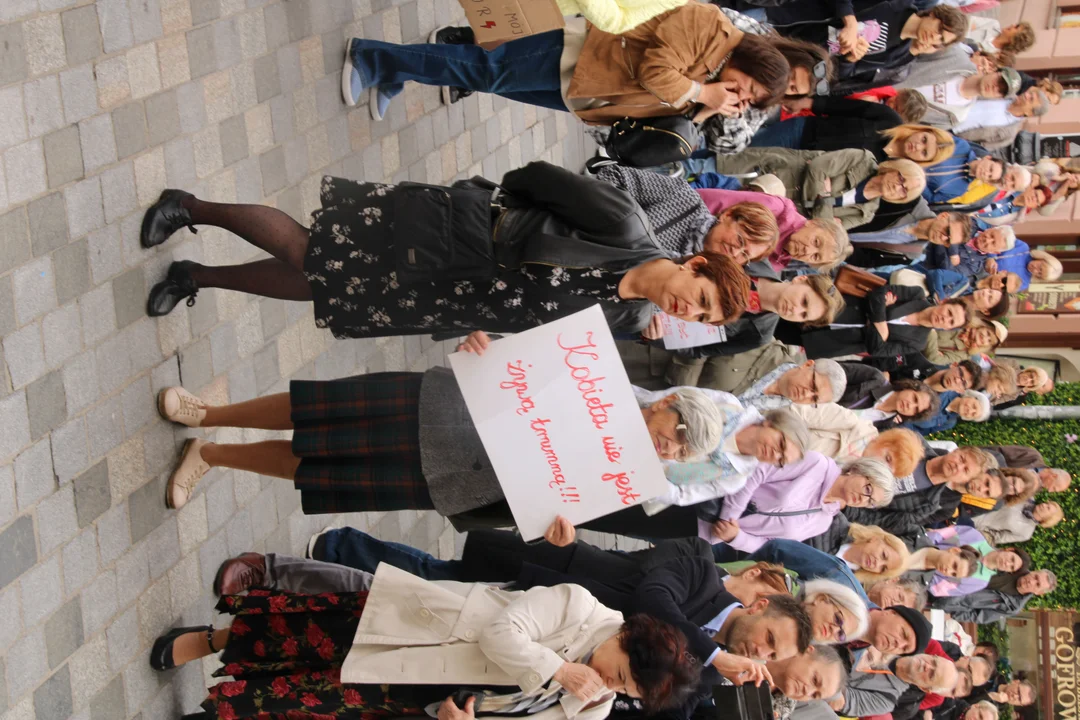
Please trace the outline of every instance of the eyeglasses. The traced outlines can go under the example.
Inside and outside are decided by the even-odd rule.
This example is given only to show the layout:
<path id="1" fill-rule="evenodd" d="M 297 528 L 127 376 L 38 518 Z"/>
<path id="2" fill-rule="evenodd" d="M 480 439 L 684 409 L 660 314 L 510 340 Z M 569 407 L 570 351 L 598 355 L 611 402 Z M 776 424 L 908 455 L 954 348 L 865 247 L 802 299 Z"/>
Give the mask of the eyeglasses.
<path id="1" fill-rule="evenodd" d="M 816 64 L 812 70 L 812 75 L 817 81 L 814 87 L 814 94 L 820 96 L 829 94 L 829 84 L 826 78 L 827 70 L 826 62 L 822 61 Z"/>
<path id="2" fill-rule="evenodd" d="M 681 414 L 678 414 L 678 423 L 675 427 L 675 440 L 678 444 L 679 448 L 676 454 L 676 459 L 681 462 L 685 460 L 689 455 L 688 427 L 683 421 Z"/>
<path id="3" fill-rule="evenodd" d="M 733 249 L 731 259 L 741 265 L 745 265 L 751 261 L 750 255 L 747 249 L 747 241 L 736 224 L 735 239 L 735 243 L 728 243 L 728 247 Z"/>
<path id="4" fill-rule="evenodd" d="M 816 408 L 820 398 L 820 392 L 818 384 L 818 375 L 816 372 L 812 372 L 811 391 L 811 403 L 812 407 Z"/>
<path id="5" fill-rule="evenodd" d="M 834 623 L 837 628 L 836 641 L 839 645 L 845 643 L 847 640 L 846 634 L 844 630 L 844 615 L 838 610 L 834 617 Z"/>
<path id="6" fill-rule="evenodd" d="M 873 494 L 874 486 L 870 482 L 866 482 L 864 486 L 862 492 L 863 497 L 865 497 L 868 503 L 872 506 L 874 498 Z"/>
<path id="7" fill-rule="evenodd" d="M 777 467 L 782 468 L 785 466 L 785 460 L 787 452 L 787 440 L 785 435 L 782 432 L 779 445 L 779 458 L 777 462 Z"/>

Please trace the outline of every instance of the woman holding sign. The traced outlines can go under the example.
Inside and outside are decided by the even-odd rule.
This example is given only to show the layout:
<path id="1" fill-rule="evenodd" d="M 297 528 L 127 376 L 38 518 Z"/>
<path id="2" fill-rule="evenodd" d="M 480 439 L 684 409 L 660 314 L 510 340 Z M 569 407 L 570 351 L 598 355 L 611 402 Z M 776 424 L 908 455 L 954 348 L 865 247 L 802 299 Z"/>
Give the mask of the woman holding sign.
<path id="1" fill-rule="evenodd" d="M 158 410 L 165 419 L 190 427 L 231 427 L 294 431 L 292 440 L 274 440 L 245 444 L 221 444 L 190 438 L 167 486 L 167 504 L 175 509 L 185 505 L 210 467 L 229 467 L 293 481 L 301 493 L 302 510 L 308 514 L 416 509 L 434 509 L 458 524 L 487 527 L 512 527 L 514 520 L 453 373 L 447 368 L 434 368 L 423 373 L 397 372 L 376 373 L 331 381 L 291 381 L 290 391 L 214 408 L 181 387 L 165 388 L 158 396 Z M 704 455 L 720 443 L 724 420 L 712 399 L 696 388 L 686 388 L 638 405 L 659 457 L 670 460 L 685 460 Z M 462 348 L 482 351 L 488 340 L 477 332 Z"/>
<path id="2" fill-rule="evenodd" d="M 497 332 L 520 332 L 600 303 L 614 331 L 636 333 L 647 327 L 654 305 L 681 319 L 713 323 L 731 322 L 747 308 L 750 281 L 733 260 L 707 252 L 674 261 L 658 246 L 645 213 L 628 194 L 602 182 L 541 161 L 507 173 L 500 188 L 479 178 L 452 188 L 405 183 L 397 186 L 323 178 L 322 208 L 314 213 L 310 232 L 279 209 L 259 206 L 212 203 L 178 190 L 166 190 L 144 217 L 141 240 L 144 247 L 156 247 L 181 227 L 208 224 L 228 229 L 274 257 L 237 266 L 211 267 L 188 261 L 172 262 L 166 278 L 151 289 L 147 311 L 150 316 L 165 315 L 184 299 L 191 305 L 200 289 L 214 287 L 297 301 L 314 301 L 317 326 L 330 328 L 338 338 L 438 333 L 466 334 L 475 329 Z"/>

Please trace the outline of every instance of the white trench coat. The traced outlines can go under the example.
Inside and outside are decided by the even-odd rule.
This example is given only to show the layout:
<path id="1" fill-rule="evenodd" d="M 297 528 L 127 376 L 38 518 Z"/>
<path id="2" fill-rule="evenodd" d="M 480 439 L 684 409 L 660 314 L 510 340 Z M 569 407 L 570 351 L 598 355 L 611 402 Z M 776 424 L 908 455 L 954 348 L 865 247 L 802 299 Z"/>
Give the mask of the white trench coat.
<path id="1" fill-rule="evenodd" d="M 623 615 L 604 606 L 583 587 L 567 584 L 516 592 L 482 584 L 424 580 L 385 563 L 378 566 L 353 644 L 340 672 L 342 682 L 361 684 L 443 684 L 473 687 L 480 685 L 517 685 L 526 693 L 534 693 L 552 681 L 552 676 L 564 662 L 579 662 L 621 629 Z M 560 720 L 564 718 L 602 720 L 609 714 L 615 694 L 605 688 L 589 701 L 598 703 L 592 707 L 566 692 L 558 704 L 530 716 L 536 720 Z"/>

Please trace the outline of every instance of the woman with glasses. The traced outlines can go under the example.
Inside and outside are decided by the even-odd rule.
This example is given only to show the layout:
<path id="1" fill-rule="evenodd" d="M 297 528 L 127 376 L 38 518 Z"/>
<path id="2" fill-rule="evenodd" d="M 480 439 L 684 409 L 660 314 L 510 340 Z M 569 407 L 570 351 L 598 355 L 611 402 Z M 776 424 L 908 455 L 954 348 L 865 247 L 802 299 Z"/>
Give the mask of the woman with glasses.
<path id="1" fill-rule="evenodd" d="M 835 517 L 846 507 L 880 508 L 892 501 L 896 480 L 885 463 L 877 458 L 859 458 L 841 469 L 834 460 L 814 451 L 806 452 L 802 460 L 787 467 L 759 466 L 749 477 L 741 490 L 724 498 L 718 521 L 712 524 L 710 541 L 726 543 L 732 549 L 751 553 L 775 537 L 802 541 L 827 531 Z"/>
<path id="2" fill-rule="evenodd" d="M 452 371 L 442 367 L 424 372 L 385 372 L 329 381 L 292 381 L 289 392 L 266 396 L 241 403 L 214 407 L 180 387 L 165 388 L 158 396 L 158 410 L 165 419 L 190 427 L 229 427 L 295 431 L 291 440 L 274 440 L 245 444 L 220 444 L 194 437 L 186 442 L 181 458 L 168 483 L 167 503 L 177 509 L 189 501 L 201 479 L 212 467 L 228 467 L 292 481 L 300 492 L 305 514 L 422 509 L 433 509 L 455 522 L 475 522 L 482 526 L 511 527 L 514 521 Z M 705 455 L 721 442 L 724 421 L 714 401 L 696 388 L 684 388 L 639 401 L 642 415 L 659 458 L 676 462 Z"/>

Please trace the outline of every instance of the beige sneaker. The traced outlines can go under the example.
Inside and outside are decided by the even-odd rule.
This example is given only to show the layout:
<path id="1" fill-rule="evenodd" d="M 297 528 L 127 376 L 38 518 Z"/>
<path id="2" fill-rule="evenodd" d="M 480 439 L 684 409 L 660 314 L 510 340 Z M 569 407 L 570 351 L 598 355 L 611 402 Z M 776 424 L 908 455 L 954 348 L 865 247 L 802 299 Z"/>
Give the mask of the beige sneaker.
<path id="1" fill-rule="evenodd" d="M 200 399 L 179 386 L 164 388 L 158 394 L 158 406 L 159 414 L 165 419 L 194 428 L 200 427 L 202 422 L 206 415 L 206 404 Z"/>
<path id="2" fill-rule="evenodd" d="M 208 443 L 201 439 L 194 438 L 186 441 L 180 460 L 168 482 L 167 489 L 167 506 L 178 510 L 186 504 L 203 476 L 209 471 L 210 467 L 201 457 L 201 449 Z"/>

